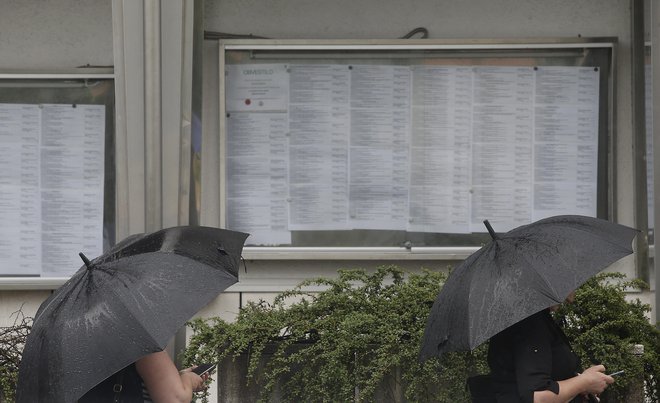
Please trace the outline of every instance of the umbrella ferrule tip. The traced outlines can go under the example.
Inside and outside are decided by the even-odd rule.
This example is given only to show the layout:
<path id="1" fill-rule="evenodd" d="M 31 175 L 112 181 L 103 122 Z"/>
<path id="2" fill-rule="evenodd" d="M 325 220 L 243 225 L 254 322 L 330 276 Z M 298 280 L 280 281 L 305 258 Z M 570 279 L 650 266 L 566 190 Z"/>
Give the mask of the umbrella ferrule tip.
<path id="1" fill-rule="evenodd" d="M 81 252 L 79 252 L 79 255 L 83 261 L 87 269 L 90 270 L 94 267 L 93 266 L 90 260 Z"/>
<path id="2" fill-rule="evenodd" d="M 488 220 L 484 220 L 483 222 L 487 229 L 492 239 L 495 240 L 498 238 L 496 234 Z"/>

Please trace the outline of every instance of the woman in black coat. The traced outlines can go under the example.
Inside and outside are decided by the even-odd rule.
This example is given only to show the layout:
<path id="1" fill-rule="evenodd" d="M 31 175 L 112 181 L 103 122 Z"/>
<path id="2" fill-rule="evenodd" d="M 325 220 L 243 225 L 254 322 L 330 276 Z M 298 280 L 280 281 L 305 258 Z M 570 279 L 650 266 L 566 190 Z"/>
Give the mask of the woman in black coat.
<path id="1" fill-rule="evenodd" d="M 510 327 L 491 338 L 488 353 L 488 361 L 491 371 L 491 381 L 498 403 L 544 403 L 567 402 L 576 403 L 598 401 L 596 397 L 615 381 L 611 376 L 605 374 L 605 367 L 599 364 L 582 371 L 577 355 L 572 351 L 570 344 L 564 333 L 551 316 L 550 311 L 559 307 L 555 306 L 537 313 Z M 575 297 L 573 292 L 567 299 L 571 303 Z"/>

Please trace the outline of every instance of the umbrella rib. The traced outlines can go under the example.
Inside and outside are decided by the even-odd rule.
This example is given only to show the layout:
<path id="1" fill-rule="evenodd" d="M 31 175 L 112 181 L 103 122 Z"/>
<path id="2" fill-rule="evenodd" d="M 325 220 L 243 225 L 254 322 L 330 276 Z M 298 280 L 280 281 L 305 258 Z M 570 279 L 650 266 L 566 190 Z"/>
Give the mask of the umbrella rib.
<path id="1" fill-rule="evenodd" d="M 598 241 L 620 248 L 630 253 L 634 252 L 631 247 L 622 246 L 620 243 L 614 242 L 614 238 L 609 236 L 605 236 L 591 232 L 584 228 L 579 226 L 573 226 L 569 229 L 576 231 L 587 234 L 590 237 L 594 237 L 598 238 Z M 521 236 L 516 238 L 522 238 Z M 631 240 L 632 243 L 632 237 Z"/>
<path id="2" fill-rule="evenodd" d="M 54 297 L 43 307 L 40 307 L 37 313 L 42 312 L 47 312 L 51 305 L 57 302 L 57 307 L 61 306 L 66 300 L 66 299 Z M 62 286 L 62 288 L 67 287 L 75 287 L 79 283 L 85 279 L 85 273 L 76 278 L 75 276 L 73 277 Z M 34 321 L 38 320 L 41 315 L 40 315 L 36 317 L 35 316 Z"/>
<path id="3" fill-rule="evenodd" d="M 554 295 L 544 295 L 550 298 L 557 302 L 561 302 L 555 297 L 559 297 L 558 292 L 552 284 L 543 274 L 536 270 L 531 270 L 537 278 L 541 279 L 546 286 L 547 289 L 551 290 Z M 528 266 L 531 267 L 531 262 L 528 257 L 528 256 L 523 254 L 522 257 L 526 262 L 530 263 Z M 545 242 L 539 241 L 534 241 L 537 243 L 543 245 L 551 245 Z M 516 237 L 519 239 L 526 239 L 523 237 Z M 560 258 L 559 257 L 554 258 Z"/>
<path id="4" fill-rule="evenodd" d="M 117 293 L 115 287 L 105 286 L 111 282 L 109 282 L 108 277 L 104 278 L 97 286 L 104 288 L 108 293 L 112 295 L 115 300 L 121 301 L 125 300 L 121 296 L 121 295 Z M 126 310 L 131 316 L 134 320 L 135 323 L 141 323 L 137 318 L 138 316 L 134 313 L 132 309 L 131 309 L 133 305 L 127 304 L 122 304 L 126 309 Z M 121 282 L 124 286 L 128 286 L 129 283 L 124 279 L 119 279 L 116 277 L 114 278 Z M 149 333 L 149 339 L 156 344 L 156 340 Z M 107 274 L 111 275 L 109 271 Z"/>

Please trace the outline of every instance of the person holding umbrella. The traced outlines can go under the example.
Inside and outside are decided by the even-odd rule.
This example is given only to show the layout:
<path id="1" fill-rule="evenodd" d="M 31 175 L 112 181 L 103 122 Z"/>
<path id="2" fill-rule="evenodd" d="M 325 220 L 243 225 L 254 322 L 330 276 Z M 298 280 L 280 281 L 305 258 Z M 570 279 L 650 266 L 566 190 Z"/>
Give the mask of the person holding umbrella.
<path id="1" fill-rule="evenodd" d="M 180 226 L 163 229 L 152 233 L 129 236 L 105 253 L 91 260 L 80 252 L 84 264 L 70 279 L 43 302 L 35 315 L 32 328 L 26 340 L 20 365 L 16 394 L 16 403 L 71 403 L 83 399 L 97 403 L 108 402 L 189 402 L 194 391 L 201 390 L 207 377 L 195 374 L 190 368 L 179 373 L 165 349 L 172 337 L 192 316 L 238 280 L 238 270 L 243 246 L 248 234 L 219 228 L 198 226 Z"/>
<path id="2" fill-rule="evenodd" d="M 567 338 L 551 316 L 550 311 L 558 309 L 559 304 L 537 313 L 517 323 L 494 336 L 490 340 L 488 355 L 488 363 L 491 370 L 491 384 L 497 402 L 553 403 L 558 402 L 598 402 L 598 397 L 614 380 L 611 376 L 605 374 L 605 366 L 596 365 L 582 371 L 576 354 L 572 351 Z M 576 293 L 572 292 L 565 300 L 569 303 L 573 302 Z"/>
<path id="3" fill-rule="evenodd" d="M 86 393 L 83 397 L 79 399 L 77 403 L 98 403 L 107 402 L 138 403 L 158 402 L 187 403 L 192 401 L 193 393 L 203 391 L 210 376 L 208 372 L 201 375 L 193 372 L 194 367 L 178 371 L 168 353 L 164 351 L 160 351 L 141 358 L 134 363 L 110 377 Z"/>
<path id="4" fill-rule="evenodd" d="M 467 258 L 452 272 L 436 298 L 427 321 L 420 356 L 420 361 L 452 351 L 471 350 L 490 339 L 488 360 L 492 373 L 467 379 L 473 402 L 503 403 L 560 402 L 581 402 L 587 396 L 601 393 L 614 379 L 604 373 L 605 367 L 597 365 L 582 371 L 566 337 L 550 316 L 550 311 L 566 300 L 572 301 L 574 291 L 591 277 L 618 260 L 633 253 L 632 242 L 639 230 L 594 217 L 571 215 L 549 217 L 514 229 L 504 234 L 496 234 L 488 221 L 483 221 L 493 240 Z"/>

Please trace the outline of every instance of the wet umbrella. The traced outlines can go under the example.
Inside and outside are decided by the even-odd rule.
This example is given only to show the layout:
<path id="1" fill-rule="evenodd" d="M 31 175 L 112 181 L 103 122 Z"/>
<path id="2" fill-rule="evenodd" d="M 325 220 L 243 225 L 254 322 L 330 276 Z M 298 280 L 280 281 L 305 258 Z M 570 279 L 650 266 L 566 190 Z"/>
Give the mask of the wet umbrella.
<path id="1" fill-rule="evenodd" d="M 434 302 L 427 322 L 420 355 L 422 360 L 452 351 L 471 350 L 501 331 L 535 313 L 564 301 L 567 296 L 591 277 L 616 261 L 633 252 L 631 245 L 637 230 L 601 219 L 581 216 L 556 216 L 514 229 L 505 234 L 497 235 L 485 220 L 492 241 L 471 255 L 452 272 Z"/>
<path id="2" fill-rule="evenodd" d="M 36 313 L 32 329 L 27 339 L 19 371 L 17 402 L 73 403 L 98 383 L 145 355 L 162 350 L 177 330 L 199 310 L 229 286 L 237 282 L 241 252 L 247 234 L 214 228 L 185 226 L 165 229 L 151 234 L 131 236 L 103 255 L 90 261 L 81 254 L 85 265 L 44 302 Z"/>

